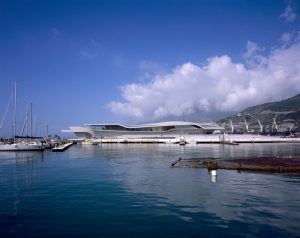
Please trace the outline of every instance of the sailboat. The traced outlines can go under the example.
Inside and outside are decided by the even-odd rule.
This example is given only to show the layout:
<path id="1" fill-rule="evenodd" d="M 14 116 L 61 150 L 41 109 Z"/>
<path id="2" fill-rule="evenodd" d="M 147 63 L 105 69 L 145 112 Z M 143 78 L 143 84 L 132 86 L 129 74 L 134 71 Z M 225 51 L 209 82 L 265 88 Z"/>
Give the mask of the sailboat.
<path id="1" fill-rule="evenodd" d="M 19 142 L 15 142 L 11 144 L 0 144 L 0 151 L 41 151 L 45 150 L 45 149 L 42 144 L 41 144 L 37 142 L 28 142 L 23 141 Z"/>
<path id="2" fill-rule="evenodd" d="M 42 151 L 45 149 L 41 143 L 33 141 L 32 142 L 22 141 L 16 141 L 16 115 L 17 95 L 17 85 L 15 81 L 14 94 L 14 121 L 13 125 L 14 133 L 13 143 L 0 143 L 0 151 Z"/>

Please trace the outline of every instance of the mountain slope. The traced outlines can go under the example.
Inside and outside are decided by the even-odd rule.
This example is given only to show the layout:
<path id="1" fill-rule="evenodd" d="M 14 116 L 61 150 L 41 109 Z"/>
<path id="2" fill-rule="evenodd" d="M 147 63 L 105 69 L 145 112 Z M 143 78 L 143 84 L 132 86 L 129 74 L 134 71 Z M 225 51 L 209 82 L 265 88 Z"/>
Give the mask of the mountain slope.
<path id="1" fill-rule="evenodd" d="M 273 118 L 276 117 L 278 123 L 282 123 L 285 120 L 290 119 L 295 120 L 295 124 L 300 124 L 300 94 L 292 97 L 281 101 L 271 102 L 249 107 L 233 116 L 228 117 L 218 121 L 222 123 L 228 123 L 230 119 L 235 123 L 241 123 L 246 119 L 248 123 L 257 124 L 258 119 L 264 124 L 272 124 Z"/>
<path id="2" fill-rule="evenodd" d="M 265 111 L 282 112 L 296 111 L 300 111 L 300 94 L 299 94 L 295 96 L 281 101 L 272 102 L 259 105 L 250 107 L 241 112 L 243 114 L 248 113 L 255 114 L 260 113 Z"/>

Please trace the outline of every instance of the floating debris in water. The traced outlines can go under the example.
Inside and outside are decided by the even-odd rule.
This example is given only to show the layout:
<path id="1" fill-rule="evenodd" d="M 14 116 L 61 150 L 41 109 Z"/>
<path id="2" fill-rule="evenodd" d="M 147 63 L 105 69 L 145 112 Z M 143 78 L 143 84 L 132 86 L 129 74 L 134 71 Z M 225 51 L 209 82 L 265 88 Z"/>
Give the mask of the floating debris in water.
<path id="1" fill-rule="evenodd" d="M 209 158 L 199 158 L 183 159 L 179 158 L 179 159 L 172 163 L 172 167 L 179 167 L 202 168 L 206 168 L 211 171 L 219 169 L 233 170 L 242 171 L 264 172 L 293 173 L 300 173 L 300 157 L 295 157 L 289 156 L 287 157 L 258 157 L 236 158 L 232 159 L 232 158 L 223 159 Z"/>

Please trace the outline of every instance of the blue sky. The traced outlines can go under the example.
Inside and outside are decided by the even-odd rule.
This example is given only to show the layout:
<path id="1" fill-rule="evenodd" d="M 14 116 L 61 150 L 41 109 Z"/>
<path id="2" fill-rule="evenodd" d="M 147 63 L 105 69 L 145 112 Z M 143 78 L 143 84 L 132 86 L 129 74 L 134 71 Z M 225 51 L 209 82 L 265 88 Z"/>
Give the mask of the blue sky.
<path id="1" fill-rule="evenodd" d="M 262 53 L 251 58 L 262 56 L 269 58 L 276 54 L 276 50 L 281 49 L 293 51 L 290 47 L 295 47 L 299 29 L 299 1 L 220 1 L 62 1 L 25 1 L 1 0 L 0 5 L 0 105 L 1 120 L 15 80 L 18 84 L 18 124 L 21 125 L 27 102 L 33 102 L 39 131 L 44 133 L 46 121 L 50 126 L 50 133 L 59 133 L 60 129 L 85 123 L 110 122 L 138 122 L 158 120 L 170 117 L 179 118 L 198 115 L 198 111 L 208 112 L 207 107 L 214 108 L 214 112 L 220 111 L 227 113 L 248 105 L 247 103 L 231 106 L 220 105 L 217 93 L 214 98 L 197 96 L 187 105 L 178 106 L 182 109 L 178 111 L 164 101 L 165 96 L 181 94 L 171 88 L 156 92 L 156 84 L 164 83 L 175 84 L 178 76 L 182 82 L 191 82 L 191 78 L 180 77 L 183 69 L 187 69 L 197 81 L 201 81 L 203 77 L 208 77 L 204 71 L 205 67 L 214 63 L 206 60 L 214 57 L 229 56 L 232 64 L 244 64 L 247 69 L 252 67 L 245 57 L 245 52 L 255 48 Z M 11 115 L 9 115 L 0 134 L 9 134 L 11 130 Z M 259 97 L 261 102 L 275 98 L 265 93 Z M 148 93 L 148 97 L 141 96 L 135 91 L 137 87 Z M 279 92 L 279 99 L 289 96 L 287 87 L 284 92 Z M 182 93 L 188 98 L 189 87 Z M 202 107 L 195 106 L 195 100 L 201 102 Z M 249 42 L 254 42 L 256 47 L 250 49 Z M 283 15 L 286 11 L 290 7 L 289 15 Z M 160 100 L 154 101 L 158 92 Z M 284 41 L 283 33 L 289 34 Z M 205 93 L 199 89 L 199 95 Z M 246 98 L 245 100 L 251 102 L 251 98 Z M 217 75 L 223 75 L 222 71 Z M 229 71 L 225 69 L 224 74 Z"/>

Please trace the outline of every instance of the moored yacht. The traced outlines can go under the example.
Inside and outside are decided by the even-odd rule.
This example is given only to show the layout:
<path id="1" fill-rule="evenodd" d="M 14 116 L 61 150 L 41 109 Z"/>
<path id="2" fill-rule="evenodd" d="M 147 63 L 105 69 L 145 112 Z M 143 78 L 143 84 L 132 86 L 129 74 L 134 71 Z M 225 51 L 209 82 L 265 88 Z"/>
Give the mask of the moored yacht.
<path id="1" fill-rule="evenodd" d="M 10 144 L 4 144 L 6 143 L 0 144 L 0 151 L 41 151 L 45 150 L 44 146 L 40 143 L 36 142 L 27 142 L 21 141 L 23 142 L 18 142 Z"/>
<path id="2" fill-rule="evenodd" d="M 15 81 L 14 90 L 14 94 L 13 92 L 14 98 L 14 121 L 13 125 L 14 133 L 14 138 L 13 143 L 1 143 L 0 146 L 0 151 L 41 151 L 45 149 L 44 147 L 41 143 L 34 141 L 24 141 L 17 140 L 16 135 L 16 129 L 17 131 L 16 122 L 16 115 L 17 95 L 17 85 Z M 6 115 L 7 110 L 4 114 L 4 117 L 1 123 L 1 127 L 4 120 Z M 9 103 L 7 109 L 8 109 L 10 102 Z M 32 110 L 31 113 L 32 115 Z"/>

